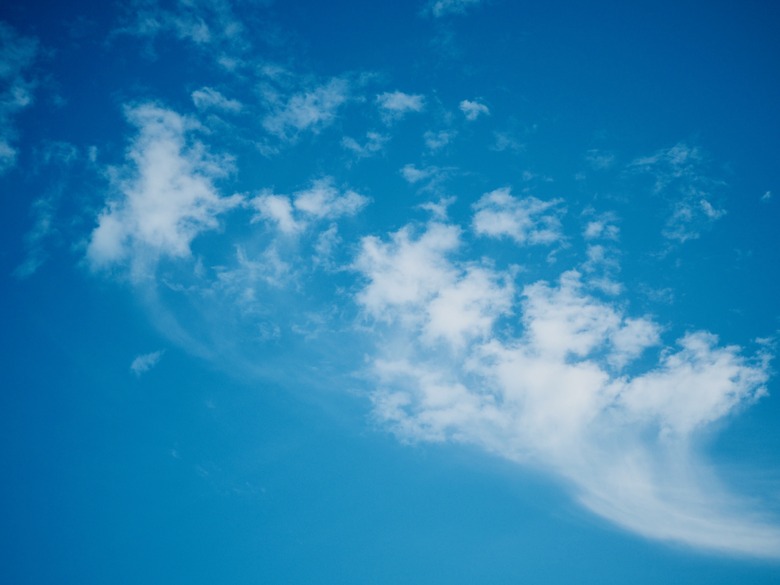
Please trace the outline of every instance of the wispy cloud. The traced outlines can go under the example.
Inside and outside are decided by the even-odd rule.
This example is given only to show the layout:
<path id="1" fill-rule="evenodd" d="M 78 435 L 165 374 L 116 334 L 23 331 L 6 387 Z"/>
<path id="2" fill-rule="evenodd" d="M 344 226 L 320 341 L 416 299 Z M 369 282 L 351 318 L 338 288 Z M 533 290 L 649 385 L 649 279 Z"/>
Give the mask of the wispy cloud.
<path id="1" fill-rule="evenodd" d="M 715 203 L 714 191 L 722 184 L 708 175 L 705 168 L 705 158 L 699 149 L 683 143 L 679 143 L 673 147 L 661 150 L 650 156 L 637 158 L 629 166 L 630 170 L 650 176 L 654 183 L 652 189 L 654 194 L 665 197 L 669 203 L 670 211 L 661 234 L 668 240 L 680 243 L 700 237 L 702 232 L 714 222 L 725 215 L 726 211 Z"/>
<path id="2" fill-rule="evenodd" d="M 454 169 L 450 167 L 441 167 L 433 165 L 420 166 L 410 163 L 405 165 L 400 169 L 400 173 L 406 182 L 416 187 L 419 191 L 424 192 L 426 191 L 440 194 L 442 183 L 450 177 Z"/>
<path id="3" fill-rule="evenodd" d="M 244 25 L 234 12 L 233 5 L 229 0 L 177 0 L 165 3 L 157 0 L 134 0 L 127 4 L 124 22 L 113 34 L 130 35 L 148 40 L 147 48 L 150 54 L 154 53 L 154 42 L 160 35 L 167 35 L 208 50 L 216 57 L 216 61 L 229 70 L 236 61 L 236 55 L 244 51 L 249 45 Z"/>
<path id="4" fill-rule="evenodd" d="M 593 170 L 607 170 L 614 166 L 616 159 L 614 153 L 597 149 L 591 149 L 586 152 L 585 160 Z"/>
<path id="5" fill-rule="evenodd" d="M 344 136 L 341 141 L 342 147 L 351 152 L 359 158 L 364 158 L 372 156 L 381 152 L 389 140 L 388 136 L 372 131 L 366 132 L 366 141 L 362 144 L 353 138 Z"/>
<path id="6" fill-rule="evenodd" d="M 218 216 L 242 203 L 242 196 L 221 197 L 214 184 L 214 180 L 224 176 L 231 168 L 231 160 L 210 154 L 203 144 L 191 138 L 191 133 L 198 127 L 194 121 L 154 104 L 147 103 L 126 108 L 126 117 L 139 133 L 132 139 L 125 166 L 112 169 L 114 194 L 98 217 L 87 248 L 87 259 L 95 270 L 118 264 L 129 264 L 134 278 L 142 278 L 160 257 L 189 257 L 191 243 L 201 232 L 218 228 Z"/>
<path id="7" fill-rule="evenodd" d="M 231 112 L 238 112 L 242 110 L 243 106 L 238 100 L 227 98 L 218 91 L 209 87 L 204 87 L 191 93 L 192 101 L 199 110 L 213 109 Z"/>
<path id="8" fill-rule="evenodd" d="M 432 151 L 436 151 L 442 149 L 452 142 L 457 133 L 451 130 L 443 130 L 439 131 L 426 131 L 423 136 L 426 147 Z"/>
<path id="9" fill-rule="evenodd" d="M 511 132 L 499 131 L 494 131 L 494 141 L 490 148 L 497 152 L 511 151 L 518 152 L 524 149 L 525 145 Z"/>
<path id="10" fill-rule="evenodd" d="M 480 4 L 483 0 L 434 0 L 427 5 L 426 12 L 437 18 L 452 14 L 461 14 L 465 13 L 467 9 Z"/>
<path id="11" fill-rule="evenodd" d="M 266 92 L 265 97 L 270 108 L 270 112 L 263 118 L 262 123 L 264 129 L 278 138 L 288 141 L 294 141 L 298 136 L 300 132 L 307 131 L 317 133 L 333 122 L 340 107 L 346 103 L 349 98 L 349 84 L 345 79 L 334 78 L 325 83 L 293 94 L 288 97 L 281 97 L 273 93 Z"/>
<path id="12" fill-rule="evenodd" d="M 140 376 L 153 368 L 160 361 L 166 350 L 159 350 L 157 351 L 140 355 L 134 358 L 130 366 L 131 372 L 137 376 Z"/>
<path id="13" fill-rule="evenodd" d="M 14 143 L 18 135 L 14 123 L 14 118 L 18 113 L 32 104 L 35 83 L 29 76 L 29 71 L 33 65 L 39 52 L 38 42 L 35 38 L 21 36 L 7 24 L 0 22 L 0 176 L 16 164 L 17 152 Z"/>
<path id="14" fill-rule="evenodd" d="M 48 258 L 51 246 L 61 235 L 57 220 L 57 216 L 72 166 L 80 160 L 79 150 L 73 145 L 65 142 L 48 142 L 35 151 L 43 172 L 50 178 L 51 184 L 47 193 L 35 200 L 31 206 L 33 224 L 24 237 L 26 256 L 24 260 L 14 271 L 14 276 L 20 279 L 25 279 L 35 274 Z"/>

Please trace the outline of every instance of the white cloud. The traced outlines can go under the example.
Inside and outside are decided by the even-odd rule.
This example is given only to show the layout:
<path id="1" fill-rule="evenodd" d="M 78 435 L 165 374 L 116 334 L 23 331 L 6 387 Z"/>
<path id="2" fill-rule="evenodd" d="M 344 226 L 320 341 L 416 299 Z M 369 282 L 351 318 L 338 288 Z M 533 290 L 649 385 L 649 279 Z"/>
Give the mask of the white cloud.
<path id="1" fill-rule="evenodd" d="M 771 191 L 766 191 L 760 198 L 762 202 L 767 202 L 771 199 L 773 195 Z"/>
<path id="2" fill-rule="evenodd" d="M 243 106 L 239 101 L 227 98 L 218 91 L 209 87 L 204 87 L 191 93 L 192 101 L 199 110 L 214 109 L 230 112 L 238 112 L 242 110 Z"/>
<path id="3" fill-rule="evenodd" d="M 256 222 L 262 220 L 270 221 L 276 224 L 278 228 L 282 233 L 289 234 L 293 234 L 302 230 L 304 226 L 294 219 L 292 202 L 288 196 L 274 194 L 266 191 L 250 200 L 250 204 L 258 213 L 252 218 L 252 222 Z"/>
<path id="4" fill-rule="evenodd" d="M 718 347 L 716 336 L 700 331 L 687 334 L 678 341 L 680 350 L 663 354 L 656 369 L 621 384 L 619 402 L 629 419 L 636 419 L 641 423 L 650 423 L 658 426 L 660 435 L 688 436 L 698 429 L 725 416 L 740 404 L 762 396 L 765 392 L 763 385 L 767 380 L 767 364 L 747 367 L 736 346 Z"/>
<path id="5" fill-rule="evenodd" d="M 479 4 L 483 0 L 434 0 L 429 5 L 428 9 L 433 16 L 437 18 L 452 14 L 464 14 L 468 8 Z"/>
<path id="6" fill-rule="evenodd" d="M 265 97 L 269 102 L 271 110 L 262 120 L 262 124 L 265 130 L 276 137 L 286 140 L 294 140 L 303 131 L 319 132 L 333 122 L 340 107 L 346 103 L 349 98 L 349 84 L 345 79 L 334 78 L 326 83 L 294 94 L 286 99 L 272 93 L 266 93 Z"/>
<path id="7" fill-rule="evenodd" d="M 427 167 L 419 169 L 413 164 L 410 163 L 401 168 L 401 174 L 406 181 L 412 184 L 428 179 L 436 175 L 438 169 L 434 167 Z"/>
<path id="8" fill-rule="evenodd" d="M 341 192 L 335 185 L 332 177 L 326 177 L 312 182 L 310 187 L 294 193 L 292 197 L 264 192 L 252 199 L 249 203 L 257 212 L 252 221 L 266 220 L 275 223 L 280 231 L 286 234 L 294 234 L 302 231 L 314 221 L 331 220 L 355 215 L 369 202 L 368 198 L 350 189 Z"/>
<path id="9" fill-rule="evenodd" d="M 130 366 L 130 369 L 137 377 L 147 372 L 155 366 L 160 360 L 165 352 L 165 349 L 141 355 L 134 358 Z"/>
<path id="10" fill-rule="evenodd" d="M 444 197 L 436 201 L 430 201 L 419 205 L 419 208 L 429 211 L 431 214 L 433 219 L 439 221 L 443 221 L 448 219 L 448 208 L 456 201 L 456 197 Z"/>
<path id="11" fill-rule="evenodd" d="M 473 228 L 477 234 L 494 238 L 509 237 L 519 244 L 540 244 L 547 245 L 560 241 L 563 237 L 559 218 L 562 212 L 560 206 L 562 200 L 543 201 L 531 196 L 521 199 L 512 196 L 509 188 L 500 188 L 484 195 L 473 206 L 476 212 L 473 218 Z"/>
<path id="12" fill-rule="evenodd" d="M 487 267 L 476 264 L 460 268 L 451 264 L 447 258 L 460 247 L 460 230 L 453 226 L 435 222 L 428 225 L 418 237 L 409 226 L 391 235 L 391 242 L 385 243 L 374 237 L 364 238 L 354 267 L 368 279 L 368 283 L 358 297 L 359 302 L 374 319 L 398 319 L 405 327 L 420 328 L 422 337 L 433 343 L 443 341 L 454 347 L 462 347 L 467 340 L 484 336 L 497 318 L 509 310 L 515 290 L 505 275 L 497 274 Z"/>
<path id="13" fill-rule="evenodd" d="M 332 178 L 324 178 L 313 182 L 310 188 L 297 192 L 294 197 L 294 207 L 302 213 L 318 219 L 334 219 L 344 216 L 353 216 L 368 203 L 368 199 L 352 190 L 341 192 L 334 186 Z"/>
<path id="14" fill-rule="evenodd" d="M 586 240 L 591 240 L 599 238 L 615 241 L 619 239 L 620 232 L 618 226 L 614 224 L 614 217 L 608 214 L 597 218 L 588 222 L 583 233 Z"/>
<path id="15" fill-rule="evenodd" d="M 408 94 L 398 91 L 387 92 L 377 95 L 376 102 L 383 116 L 387 122 L 399 119 L 411 112 L 422 112 L 425 106 L 425 100 L 423 95 L 417 94 Z"/>
<path id="16" fill-rule="evenodd" d="M 0 138 L 0 176 L 16 164 L 17 152 L 14 143 L 17 137 L 17 131 L 14 124 L 14 118 L 18 113 L 32 104 L 35 82 L 26 76 L 33 65 L 39 52 L 38 42 L 35 38 L 21 36 L 7 24 L 0 22 L 0 89 Z"/>
<path id="17" fill-rule="evenodd" d="M 517 274 L 498 271 L 487 264 L 464 261 L 464 235 L 456 225 L 433 222 L 423 228 L 407 226 L 383 239 L 364 237 L 354 268 L 366 279 L 355 299 L 372 321 L 376 350 L 370 359 L 377 386 L 372 395 L 375 417 L 405 441 L 453 441 L 471 444 L 508 459 L 543 467 L 571 484 L 584 506 L 617 524 L 646 536 L 734 554 L 780 557 L 780 530 L 744 501 L 725 490 L 709 471 L 694 439 L 709 426 L 763 395 L 768 373 L 767 356 L 745 357 L 739 347 L 718 345 L 716 337 L 704 331 L 689 332 L 673 346 L 661 346 L 661 327 L 650 318 L 627 315 L 623 301 L 605 302 L 587 293 L 580 272 L 567 271 L 556 284 L 541 281 L 524 285 L 519 299 L 513 289 Z"/>
<path id="18" fill-rule="evenodd" d="M 490 115 L 490 110 L 486 105 L 476 101 L 466 100 L 462 100 L 459 105 L 459 109 L 463 112 L 467 120 L 472 121 L 476 120 L 481 114 Z"/>
<path id="19" fill-rule="evenodd" d="M 367 237 L 362 240 L 360 253 L 355 265 L 358 270 L 368 277 L 370 282 L 361 293 L 358 300 L 375 318 L 382 318 L 388 306 L 401 307 L 407 305 L 414 309 L 427 299 L 433 296 L 455 277 L 454 270 L 446 259 L 446 255 L 460 245 L 460 231 L 457 227 L 441 224 L 432 224 L 419 238 L 414 238 L 410 226 L 393 234 L 390 243 L 385 243 L 375 237 Z"/>
<path id="20" fill-rule="evenodd" d="M 127 119 L 139 130 L 127 152 L 127 163 L 123 168 L 113 169 L 113 185 L 118 194 L 109 199 L 105 208 L 99 215 L 87 249 L 87 258 L 94 269 L 106 268 L 114 264 L 129 262 L 134 278 L 141 277 L 161 257 L 183 258 L 190 256 L 190 244 L 202 231 L 217 229 L 219 215 L 242 203 L 241 196 L 221 197 L 214 185 L 214 180 L 225 175 L 231 168 L 231 160 L 210 155 L 202 144 L 188 137 L 197 126 L 195 122 L 154 104 L 148 103 L 126 108 Z"/>

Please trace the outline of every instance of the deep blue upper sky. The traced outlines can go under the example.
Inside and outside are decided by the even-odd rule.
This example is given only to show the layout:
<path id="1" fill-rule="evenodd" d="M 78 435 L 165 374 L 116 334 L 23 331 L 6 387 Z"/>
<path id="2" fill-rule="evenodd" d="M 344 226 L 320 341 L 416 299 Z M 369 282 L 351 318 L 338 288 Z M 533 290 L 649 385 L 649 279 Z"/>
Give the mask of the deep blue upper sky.
<path id="1" fill-rule="evenodd" d="M 22 3 L 0 7 L 0 267 L 3 361 L 0 398 L 2 582 L 15 583 L 775 583 L 780 575 L 780 392 L 773 362 L 780 323 L 777 226 L 780 218 L 779 9 L 768 2 L 553 2 L 538 4 L 493 0 L 278 2 L 270 0 L 142 0 L 125 2 Z"/>

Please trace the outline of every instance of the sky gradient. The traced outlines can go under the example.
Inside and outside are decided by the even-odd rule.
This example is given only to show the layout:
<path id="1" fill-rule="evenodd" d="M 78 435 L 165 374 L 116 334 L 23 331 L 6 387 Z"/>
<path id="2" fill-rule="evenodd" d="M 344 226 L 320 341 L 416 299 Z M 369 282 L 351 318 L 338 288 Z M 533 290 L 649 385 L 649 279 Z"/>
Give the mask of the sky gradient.
<path id="1" fill-rule="evenodd" d="M 780 155 L 779 9 L 766 2 L 526 3 L 492 0 L 281 2 L 258 0 L 140 0 L 16 5 L 0 8 L 0 171 L 4 363 L 1 399 L 4 580 L 15 583 L 626 583 L 775 583 L 780 575 L 780 406 L 775 368 L 780 290 L 778 239 Z"/>

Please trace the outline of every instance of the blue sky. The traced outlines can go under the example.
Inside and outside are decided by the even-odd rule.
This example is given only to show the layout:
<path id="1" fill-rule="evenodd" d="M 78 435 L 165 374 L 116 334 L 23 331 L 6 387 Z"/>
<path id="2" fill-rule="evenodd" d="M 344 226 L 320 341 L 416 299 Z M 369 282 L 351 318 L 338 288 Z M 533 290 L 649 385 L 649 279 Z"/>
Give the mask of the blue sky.
<path id="1" fill-rule="evenodd" d="M 16 583 L 734 583 L 775 583 L 780 575 L 780 407 L 777 376 L 780 156 L 778 8 L 766 2 L 526 3 L 492 0 L 277 2 L 269 0 L 140 0 L 135 2 L 27 3 L 0 8 L 0 167 L 3 376 L 0 410 L 4 581 Z"/>

